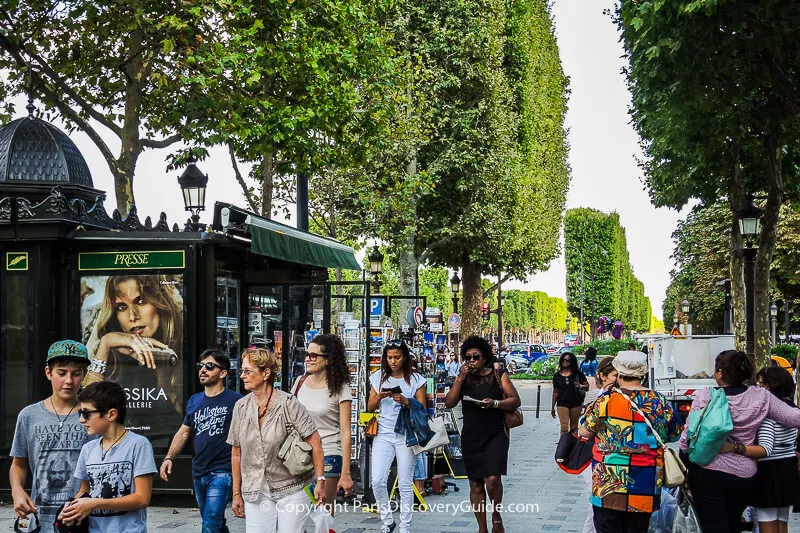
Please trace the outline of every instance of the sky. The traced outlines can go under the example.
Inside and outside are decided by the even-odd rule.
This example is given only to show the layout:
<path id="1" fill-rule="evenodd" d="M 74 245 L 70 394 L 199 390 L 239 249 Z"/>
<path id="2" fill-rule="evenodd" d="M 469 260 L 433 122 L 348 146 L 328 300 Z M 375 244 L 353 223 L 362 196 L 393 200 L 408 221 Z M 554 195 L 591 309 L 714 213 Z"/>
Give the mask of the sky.
<path id="1" fill-rule="evenodd" d="M 628 113 L 630 98 L 621 69 L 624 65 L 623 52 L 616 27 L 603 10 L 613 8 L 614 0 L 555 0 L 552 7 L 564 71 L 570 78 L 571 95 L 566 123 L 569 130 L 571 184 L 567 199 L 567 208 L 590 207 L 606 212 L 617 211 L 626 230 L 630 259 L 635 275 L 644 283 L 646 295 L 650 298 L 655 315 L 660 318 L 660 311 L 674 263 L 670 256 L 673 246 L 671 235 L 681 215 L 675 211 L 653 207 L 645 190 L 636 157 L 641 155 L 637 135 L 630 123 Z M 166 173 L 166 156 L 181 146 L 175 145 L 167 149 L 144 151 L 139 160 L 133 186 L 140 220 L 149 215 L 156 222 L 161 211 L 167 212 L 169 224 L 178 222 L 181 227 L 187 218 L 177 180 L 181 171 Z M 234 177 L 227 150 L 211 147 L 209 158 L 197 164 L 201 171 L 208 174 L 207 211 L 200 216 L 202 221 L 210 223 L 213 201 L 220 200 L 247 207 L 241 189 Z M 113 179 L 99 150 L 82 131 L 70 135 L 86 159 L 93 177 L 95 188 L 108 191 L 106 206 L 109 213 L 116 205 L 113 192 Z M 544 291 L 550 295 L 564 298 L 566 273 L 563 255 L 553 261 L 548 271 L 531 276 L 525 282 L 513 281 L 506 284 L 506 288 Z M 97 126 L 114 154 L 120 148 L 115 137 Z M 18 117 L 24 116 L 25 97 L 16 99 Z M 243 165 L 242 172 L 246 174 L 248 167 Z M 54 124 L 63 128 L 57 119 Z M 295 225 L 293 218 L 287 224 Z"/>

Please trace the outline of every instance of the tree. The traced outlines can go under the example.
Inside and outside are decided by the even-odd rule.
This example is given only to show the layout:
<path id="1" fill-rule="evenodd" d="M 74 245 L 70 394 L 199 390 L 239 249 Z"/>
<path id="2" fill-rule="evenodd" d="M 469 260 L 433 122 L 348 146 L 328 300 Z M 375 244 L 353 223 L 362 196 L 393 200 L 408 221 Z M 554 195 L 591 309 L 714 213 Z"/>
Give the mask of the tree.
<path id="1" fill-rule="evenodd" d="M 643 2 L 623 0 L 616 10 L 629 65 L 626 71 L 633 98 L 633 121 L 643 140 L 647 186 L 654 204 L 678 208 L 694 197 L 708 204 L 725 197 L 734 215 L 745 205 L 745 192 L 766 194 L 756 267 L 755 302 L 755 355 L 759 364 L 767 364 L 769 269 L 775 245 L 775 233 L 783 195 L 796 196 L 797 117 L 800 112 L 798 86 L 800 47 L 794 29 L 800 21 L 800 6 L 788 0 L 773 0 L 766 2 L 737 2 L 730 0 L 696 0 L 689 2 Z M 741 344 L 743 315 L 742 240 L 734 220 L 731 226 L 731 266 L 737 337 Z"/>
<path id="2" fill-rule="evenodd" d="M 101 152 L 114 178 L 117 207 L 124 216 L 134 202 L 133 181 L 137 162 L 142 150 L 167 147 L 181 139 L 186 132 L 185 111 L 196 97 L 202 97 L 203 82 L 211 73 L 202 68 L 187 69 L 186 59 L 193 49 L 214 34 L 214 17 L 207 14 L 216 7 L 213 0 L 199 0 L 188 7 L 183 4 L 145 0 L 122 2 L 75 0 L 54 3 L 41 0 L 12 0 L 0 6 L 0 68 L 9 74 L 0 81 L 0 96 L 4 102 L 2 119 L 8 119 L 13 111 L 7 97 L 27 91 L 30 79 L 37 94 L 43 98 L 48 114 L 58 111 L 68 125 L 85 132 Z M 102 131 L 110 132 L 120 144 L 116 153 L 103 138 Z"/>

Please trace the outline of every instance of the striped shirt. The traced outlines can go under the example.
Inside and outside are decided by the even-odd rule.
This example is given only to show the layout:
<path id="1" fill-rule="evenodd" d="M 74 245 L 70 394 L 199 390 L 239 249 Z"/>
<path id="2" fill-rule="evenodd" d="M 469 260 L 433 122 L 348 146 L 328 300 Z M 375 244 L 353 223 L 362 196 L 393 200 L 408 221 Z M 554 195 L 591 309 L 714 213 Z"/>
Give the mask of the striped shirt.
<path id="1" fill-rule="evenodd" d="M 798 430 L 792 427 L 787 427 L 772 420 L 767 417 L 761 424 L 758 430 L 757 439 L 757 444 L 763 447 L 766 451 L 768 457 L 757 459 L 761 461 L 789 458 L 795 457 L 795 446 Z"/>

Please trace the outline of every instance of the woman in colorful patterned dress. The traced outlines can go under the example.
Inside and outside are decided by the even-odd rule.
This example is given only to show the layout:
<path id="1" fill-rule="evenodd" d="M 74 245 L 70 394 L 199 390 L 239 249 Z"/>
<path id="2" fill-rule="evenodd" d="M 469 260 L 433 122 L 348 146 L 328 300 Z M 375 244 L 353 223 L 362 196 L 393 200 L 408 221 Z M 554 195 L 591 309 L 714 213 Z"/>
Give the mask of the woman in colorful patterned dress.
<path id="1" fill-rule="evenodd" d="M 663 452 L 650 428 L 656 431 L 664 442 L 678 440 L 677 418 L 667 400 L 660 394 L 642 386 L 641 381 L 647 373 L 647 359 L 643 353 L 636 351 L 621 351 L 612 364 L 617 371 L 620 388 L 609 394 L 601 395 L 584 413 L 580 422 L 580 434 L 585 437 L 596 436 L 595 456 L 592 465 L 593 486 L 590 501 L 593 505 L 595 530 L 599 533 L 646 533 L 652 512 L 659 509 L 664 467 Z M 631 402 L 647 417 L 647 422 L 634 407 Z"/>

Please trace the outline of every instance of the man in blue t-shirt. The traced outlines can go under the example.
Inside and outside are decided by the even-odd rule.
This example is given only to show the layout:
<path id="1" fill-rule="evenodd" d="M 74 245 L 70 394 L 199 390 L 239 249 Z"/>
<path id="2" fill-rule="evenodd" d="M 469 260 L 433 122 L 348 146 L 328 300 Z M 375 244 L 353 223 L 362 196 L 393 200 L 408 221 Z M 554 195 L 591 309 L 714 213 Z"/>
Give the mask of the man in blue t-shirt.
<path id="1" fill-rule="evenodd" d="M 204 391 L 194 395 L 189 399 L 183 424 L 174 437 L 160 470 L 160 477 L 166 482 L 172 473 L 173 457 L 181 452 L 190 436 L 193 442 L 194 454 L 192 465 L 195 492 L 202 520 L 202 533 L 229 533 L 225 518 L 225 511 L 231 496 L 232 483 L 231 466 L 231 446 L 226 442 L 231 422 L 234 404 L 242 397 L 239 393 L 225 388 L 225 379 L 231 367 L 230 359 L 218 350 L 207 350 L 202 353 L 198 365 L 200 382 L 204 387 Z"/>

